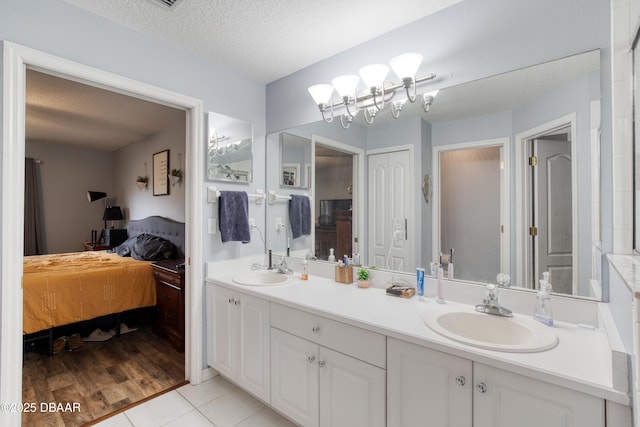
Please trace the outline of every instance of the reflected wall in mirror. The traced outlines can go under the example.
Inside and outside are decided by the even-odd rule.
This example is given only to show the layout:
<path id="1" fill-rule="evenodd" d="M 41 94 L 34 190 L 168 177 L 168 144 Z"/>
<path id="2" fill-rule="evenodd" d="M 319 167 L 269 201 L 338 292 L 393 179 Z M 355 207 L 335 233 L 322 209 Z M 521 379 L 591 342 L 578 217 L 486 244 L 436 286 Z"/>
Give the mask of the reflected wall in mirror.
<path id="1" fill-rule="evenodd" d="M 209 112 L 207 117 L 208 121 L 206 165 L 208 180 L 217 181 L 226 181 L 248 183 L 252 182 L 252 170 L 253 154 L 252 150 L 253 134 L 253 127 L 250 123 L 220 114 Z"/>
<path id="2" fill-rule="evenodd" d="M 363 222 L 366 231 L 360 237 L 359 247 L 363 263 L 397 271 L 414 272 L 416 267 L 425 267 L 454 248 L 455 279 L 480 283 L 495 282 L 498 273 L 509 273 L 512 286 L 535 289 L 541 271 L 550 270 L 559 292 L 587 297 L 592 296 L 592 288 L 601 284 L 594 248 L 600 246 L 599 205 L 600 50 L 596 50 L 476 81 L 441 89 L 427 114 L 408 105 L 399 120 L 379 116 L 371 127 L 356 120 L 348 130 L 342 130 L 339 124 L 318 122 L 286 131 L 311 139 L 313 134 L 341 141 L 366 151 L 365 212 L 353 216 Z M 458 193 L 450 179 L 439 175 L 439 154 L 457 149 L 463 144 L 476 147 L 488 141 L 501 148 L 500 160 L 491 159 L 501 168 L 490 179 L 480 179 L 472 195 L 474 201 L 464 207 L 453 205 L 445 212 L 441 211 L 440 192 Z M 558 175 L 565 186 L 560 189 L 554 183 L 547 198 L 551 203 L 545 211 L 536 211 L 542 204 L 534 204 L 536 187 L 529 164 L 538 139 L 557 139 L 561 136 L 568 154 L 549 156 L 550 173 Z M 388 189 L 375 181 L 388 181 L 403 168 L 390 169 L 382 174 L 378 173 L 377 154 L 398 152 L 411 149 L 405 176 Z M 457 217 L 471 214 L 488 204 L 494 209 L 491 226 L 476 225 L 466 229 L 467 221 Z M 382 209 L 401 205 L 394 197 L 409 189 L 403 197 L 413 202 L 401 212 L 393 212 L 380 219 Z M 560 251 L 571 263 L 555 264 L 555 260 L 541 260 L 542 248 L 545 244 L 548 252 Z M 433 189 L 432 203 L 426 203 L 421 191 L 422 179 L 428 173 Z M 404 245 L 414 258 L 395 258 L 395 245 Z M 480 241 L 479 233 L 486 233 L 492 244 L 473 245 Z M 486 259 L 487 251 L 495 251 L 499 256 L 489 264 Z M 449 172 L 468 173 L 467 166 L 457 165 Z M 273 171 L 267 167 L 267 178 L 280 175 L 280 167 Z M 556 208 L 572 214 L 561 217 Z M 565 169 L 555 169 L 556 164 L 565 164 Z M 544 216 L 549 226 L 538 223 Z M 269 144 L 267 151 L 281 148 Z M 532 236 L 535 226 L 538 230 L 537 236 Z"/>
<path id="3" fill-rule="evenodd" d="M 280 161 L 281 175 L 280 188 L 300 188 L 307 189 L 311 188 L 311 170 L 312 154 L 311 139 L 284 132 L 280 133 Z"/>

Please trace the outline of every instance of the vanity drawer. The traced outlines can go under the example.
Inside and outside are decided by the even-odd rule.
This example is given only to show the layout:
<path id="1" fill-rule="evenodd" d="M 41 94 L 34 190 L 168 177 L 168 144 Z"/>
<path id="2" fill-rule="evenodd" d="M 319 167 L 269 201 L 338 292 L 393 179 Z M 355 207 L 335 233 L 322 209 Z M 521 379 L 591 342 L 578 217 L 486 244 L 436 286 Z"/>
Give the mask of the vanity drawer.
<path id="1" fill-rule="evenodd" d="M 271 322 L 272 326 L 323 346 L 343 353 L 384 369 L 386 368 L 386 336 L 320 316 L 274 303 L 271 303 Z"/>

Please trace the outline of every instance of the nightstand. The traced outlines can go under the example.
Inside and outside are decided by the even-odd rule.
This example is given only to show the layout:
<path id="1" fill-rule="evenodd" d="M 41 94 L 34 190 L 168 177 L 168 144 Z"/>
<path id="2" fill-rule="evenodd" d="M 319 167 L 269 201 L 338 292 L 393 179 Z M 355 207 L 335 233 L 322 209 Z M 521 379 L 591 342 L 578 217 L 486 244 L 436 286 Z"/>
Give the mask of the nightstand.
<path id="1" fill-rule="evenodd" d="M 111 245 L 108 245 L 99 243 L 83 242 L 84 247 L 84 251 L 98 251 L 111 249 L 115 246 Z"/>
<path id="2" fill-rule="evenodd" d="M 154 277 L 156 282 L 156 291 L 157 297 L 155 321 L 153 331 L 158 335 L 167 337 L 174 348 L 180 352 L 184 352 L 184 337 L 185 299 L 184 295 L 185 289 L 185 272 L 184 267 L 177 266 L 184 263 L 184 259 L 175 259 L 173 260 L 167 260 L 157 261 L 152 264 Z"/>

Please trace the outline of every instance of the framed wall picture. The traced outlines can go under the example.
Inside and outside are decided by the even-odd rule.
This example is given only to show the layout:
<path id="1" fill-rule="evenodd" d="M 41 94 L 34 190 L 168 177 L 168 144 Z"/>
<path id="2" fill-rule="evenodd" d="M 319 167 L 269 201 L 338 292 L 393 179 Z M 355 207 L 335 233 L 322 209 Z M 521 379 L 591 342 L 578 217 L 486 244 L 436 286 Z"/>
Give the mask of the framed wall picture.
<path id="1" fill-rule="evenodd" d="M 282 163 L 282 180 L 281 184 L 285 187 L 299 187 L 300 183 L 300 165 L 296 163 Z"/>
<path id="2" fill-rule="evenodd" d="M 169 195 L 169 190 L 168 174 L 169 172 L 169 150 L 165 150 L 160 152 L 153 154 L 153 196 Z"/>

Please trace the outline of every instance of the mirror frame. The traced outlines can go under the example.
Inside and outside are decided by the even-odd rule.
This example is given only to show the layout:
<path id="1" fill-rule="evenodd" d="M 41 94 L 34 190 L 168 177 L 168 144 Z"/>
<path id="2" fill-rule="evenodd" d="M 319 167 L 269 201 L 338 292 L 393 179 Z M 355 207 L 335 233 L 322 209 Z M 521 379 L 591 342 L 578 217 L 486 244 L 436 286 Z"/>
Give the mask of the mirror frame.
<path id="1" fill-rule="evenodd" d="M 254 134 L 253 124 L 235 118 L 212 112 L 207 112 L 207 138 L 205 146 L 205 178 L 207 181 L 230 182 L 248 185 L 253 182 L 253 156 L 254 148 L 253 146 Z M 222 163 L 214 163 L 212 159 L 218 156 L 222 158 L 228 155 L 225 148 L 232 147 L 236 149 L 243 149 L 248 143 L 249 158 L 240 160 L 243 162 L 248 161 L 248 171 L 242 170 L 234 169 L 229 166 L 232 162 Z M 215 177 L 211 176 L 212 171 L 217 167 L 226 167 L 227 178 Z M 226 147 L 222 149 L 223 153 L 220 153 L 220 148 L 216 148 L 216 144 L 222 141 L 232 141 L 230 142 L 225 142 Z M 240 175 L 246 175 L 246 180 L 240 180 Z"/>

